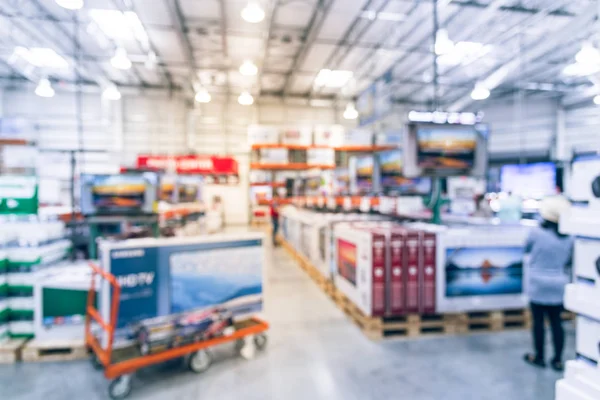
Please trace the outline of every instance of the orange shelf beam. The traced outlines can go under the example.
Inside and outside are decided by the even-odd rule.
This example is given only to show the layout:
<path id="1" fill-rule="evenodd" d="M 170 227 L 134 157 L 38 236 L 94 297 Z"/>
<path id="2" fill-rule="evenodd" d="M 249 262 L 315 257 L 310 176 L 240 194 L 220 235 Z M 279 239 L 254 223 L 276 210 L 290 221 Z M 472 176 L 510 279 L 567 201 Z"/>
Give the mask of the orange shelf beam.
<path id="1" fill-rule="evenodd" d="M 251 185 L 249 186 L 261 186 L 280 187 L 285 187 L 285 183 L 283 182 L 254 182 L 249 184 Z"/>
<path id="2" fill-rule="evenodd" d="M 277 164 L 271 164 L 251 163 L 250 169 L 259 170 L 306 170 L 315 168 L 320 169 L 334 169 L 336 165 L 313 165 L 305 163 L 299 163 Z"/>
<path id="3" fill-rule="evenodd" d="M 354 145 L 333 147 L 326 145 L 308 145 L 276 144 L 256 144 L 251 146 L 253 150 L 264 149 L 282 149 L 297 150 L 320 149 L 333 149 L 336 151 L 359 152 L 381 151 L 386 150 L 392 150 L 397 148 L 397 146 L 352 146 Z"/>

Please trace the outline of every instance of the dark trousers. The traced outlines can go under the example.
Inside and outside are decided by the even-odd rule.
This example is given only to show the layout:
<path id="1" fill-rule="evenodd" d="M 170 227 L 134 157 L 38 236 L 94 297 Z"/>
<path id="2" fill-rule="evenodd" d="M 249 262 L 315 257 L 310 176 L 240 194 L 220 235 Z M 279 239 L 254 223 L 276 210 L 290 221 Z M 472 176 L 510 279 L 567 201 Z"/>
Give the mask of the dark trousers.
<path id="1" fill-rule="evenodd" d="M 562 324 L 561 314 L 563 310 L 563 305 L 544 305 L 531 302 L 530 304 L 532 315 L 532 329 L 534 346 L 537 360 L 545 361 L 545 316 L 549 321 L 552 334 L 554 353 L 553 361 L 562 361 L 562 355 L 564 346 L 565 338 L 564 330 Z"/>
<path id="2" fill-rule="evenodd" d="M 274 246 L 276 243 L 276 237 L 278 232 L 279 226 L 279 220 L 276 218 L 272 218 L 272 238 Z"/>

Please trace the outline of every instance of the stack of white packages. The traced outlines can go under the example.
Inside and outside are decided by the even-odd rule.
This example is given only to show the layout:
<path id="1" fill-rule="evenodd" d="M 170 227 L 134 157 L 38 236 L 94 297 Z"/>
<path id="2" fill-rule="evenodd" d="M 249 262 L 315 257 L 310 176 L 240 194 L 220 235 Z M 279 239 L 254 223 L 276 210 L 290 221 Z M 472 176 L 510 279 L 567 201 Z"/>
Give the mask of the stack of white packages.
<path id="1" fill-rule="evenodd" d="M 570 196 L 572 200 L 582 203 L 573 206 L 567 215 L 562 216 L 560 227 L 562 232 L 576 236 L 573 263 L 573 283 L 567 286 L 565 297 L 565 308 L 577 314 L 576 350 L 578 355 L 577 360 L 567 362 L 564 379 L 556 383 L 556 400 L 585 400 L 600 399 L 600 228 L 600 160 L 600 156 L 577 159 L 573 165 Z"/>

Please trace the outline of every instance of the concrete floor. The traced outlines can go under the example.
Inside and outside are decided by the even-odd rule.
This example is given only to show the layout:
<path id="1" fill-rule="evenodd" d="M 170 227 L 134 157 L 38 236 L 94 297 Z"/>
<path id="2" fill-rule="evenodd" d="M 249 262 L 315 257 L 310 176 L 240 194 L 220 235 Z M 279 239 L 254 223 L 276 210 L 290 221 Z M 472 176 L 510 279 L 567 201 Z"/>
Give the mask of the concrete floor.
<path id="1" fill-rule="evenodd" d="M 528 366 L 521 360 L 522 354 L 530 349 L 530 336 L 525 331 L 413 340 L 389 340 L 377 343 L 369 341 L 317 287 L 282 249 L 269 250 L 269 263 L 265 288 L 265 313 L 272 326 L 266 351 L 249 362 L 235 356 L 231 345 L 215 350 L 215 362 L 209 371 L 199 376 L 184 369 L 180 360 L 138 372 L 135 377 L 131 399 L 194 399 L 244 400 L 272 399 L 293 400 L 319 399 L 338 400 L 394 399 L 427 400 L 435 399 L 486 400 L 554 400 L 554 382 L 562 376 L 550 370 L 541 370 Z M 107 381 L 85 361 L 59 363 L 24 363 L 0 366 L 0 397 L 13 400 L 107 399 Z M 573 330 L 569 327 L 567 359 L 573 358 Z"/>

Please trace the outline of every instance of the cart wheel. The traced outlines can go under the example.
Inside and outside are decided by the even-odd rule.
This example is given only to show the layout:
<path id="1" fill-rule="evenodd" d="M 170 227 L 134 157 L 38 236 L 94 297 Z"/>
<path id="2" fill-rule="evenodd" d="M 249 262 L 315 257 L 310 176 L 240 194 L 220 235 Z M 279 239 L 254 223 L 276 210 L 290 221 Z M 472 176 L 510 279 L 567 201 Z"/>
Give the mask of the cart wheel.
<path id="1" fill-rule="evenodd" d="M 264 349 L 266 346 L 268 339 L 265 333 L 258 333 L 254 338 L 254 342 L 258 350 L 264 350 Z"/>
<path id="2" fill-rule="evenodd" d="M 212 362 L 212 358 L 211 353 L 204 349 L 202 349 L 190 355 L 188 363 L 189 368 L 194 372 L 199 373 L 205 372 L 211 366 Z"/>
<path id="3" fill-rule="evenodd" d="M 127 397 L 130 393 L 132 389 L 131 379 L 131 375 L 123 375 L 111 381 L 109 385 L 109 396 L 113 399 L 123 399 Z"/>
<path id="4" fill-rule="evenodd" d="M 92 353 L 90 357 L 90 360 L 92 365 L 95 370 L 100 370 L 104 368 L 104 367 L 100 361 L 95 353 Z"/>

